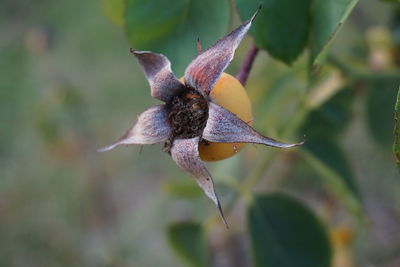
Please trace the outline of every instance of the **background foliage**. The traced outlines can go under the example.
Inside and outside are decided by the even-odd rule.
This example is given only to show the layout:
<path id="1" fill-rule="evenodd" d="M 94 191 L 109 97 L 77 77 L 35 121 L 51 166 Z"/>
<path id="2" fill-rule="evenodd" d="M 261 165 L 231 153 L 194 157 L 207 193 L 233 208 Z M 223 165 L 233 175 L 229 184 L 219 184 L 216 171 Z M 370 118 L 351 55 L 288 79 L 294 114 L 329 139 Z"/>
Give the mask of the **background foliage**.
<path id="1" fill-rule="evenodd" d="M 96 149 L 106 144 L 129 125 L 141 111 L 158 102 L 150 98 L 148 85 L 140 68 L 128 51 L 129 47 L 163 53 L 171 60 L 174 71 L 178 77 L 196 53 L 196 41 L 199 37 L 204 49 L 249 17 L 261 1 L 132 0 L 62 1 L 4 0 L 0 12 L 0 237 L 0 266 L 319 266 L 347 267 L 354 266 L 400 266 L 400 181 L 397 167 L 400 157 L 399 126 L 400 112 L 398 91 L 400 83 L 400 10 L 398 1 L 358 0 L 262 0 L 263 8 L 252 29 L 239 48 L 227 72 L 236 75 L 249 48 L 255 43 L 260 49 L 246 87 L 253 103 L 254 127 L 266 135 L 290 142 L 307 136 L 307 143 L 300 148 L 285 151 L 250 145 L 238 155 L 228 160 L 209 164 L 231 228 L 226 230 L 216 215 L 213 205 L 201 192 L 194 181 L 181 172 L 159 146 L 121 148 L 105 154 L 95 153 Z"/>

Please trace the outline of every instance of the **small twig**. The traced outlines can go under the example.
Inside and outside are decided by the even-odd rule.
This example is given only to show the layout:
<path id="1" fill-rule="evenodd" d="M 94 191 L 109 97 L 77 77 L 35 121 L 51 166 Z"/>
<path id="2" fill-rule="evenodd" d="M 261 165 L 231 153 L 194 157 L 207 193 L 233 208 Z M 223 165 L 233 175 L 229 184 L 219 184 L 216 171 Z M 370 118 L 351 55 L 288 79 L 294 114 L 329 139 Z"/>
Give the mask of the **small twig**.
<path id="1" fill-rule="evenodd" d="M 355 70 L 347 64 L 340 60 L 336 57 L 331 55 L 331 56 L 328 57 L 327 62 L 338 69 L 341 72 L 346 76 L 349 76 L 353 78 L 356 77 L 358 78 L 359 74 L 359 72 Z"/>
<path id="2" fill-rule="evenodd" d="M 256 56 L 258 54 L 259 50 L 255 45 L 252 45 L 249 50 L 243 63 L 239 72 L 236 77 L 240 82 L 244 87 L 246 83 L 251 69 Z"/>
<path id="3" fill-rule="evenodd" d="M 344 62 L 336 57 L 332 55 L 328 57 L 327 62 L 328 63 L 339 70 L 344 76 L 350 79 L 350 82 L 359 81 L 367 81 L 365 82 L 372 81 L 378 79 L 395 79 L 399 77 L 400 73 L 399 71 L 392 71 L 378 72 L 371 70 L 367 68 L 356 68 Z"/>

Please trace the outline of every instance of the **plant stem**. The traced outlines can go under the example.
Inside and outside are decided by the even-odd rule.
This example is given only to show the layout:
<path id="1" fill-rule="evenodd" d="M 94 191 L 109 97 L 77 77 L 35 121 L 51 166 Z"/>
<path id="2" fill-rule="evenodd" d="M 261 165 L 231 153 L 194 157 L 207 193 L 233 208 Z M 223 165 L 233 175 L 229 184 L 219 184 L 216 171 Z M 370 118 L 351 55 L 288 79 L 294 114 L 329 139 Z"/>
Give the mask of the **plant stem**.
<path id="1" fill-rule="evenodd" d="M 328 57 L 327 62 L 338 69 L 341 72 L 346 76 L 347 76 L 354 79 L 354 78 L 358 79 L 361 74 L 360 71 L 354 69 L 340 60 L 336 57 L 331 55 L 331 56 Z"/>
<path id="2" fill-rule="evenodd" d="M 334 56 L 329 56 L 326 62 L 341 71 L 351 82 L 363 80 L 361 81 L 369 81 L 377 79 L 397 79 L 400 75 L 400 71 L 390 71 L 390 70 L 383 72 L 378 72 L 368 69 L 362 69 L 353 67 Z"/>
<path id="3" fill-rule="evenodd" d="M 249 50 L 244 60 L 240 70 L 236 77 L 240 82 L 244 87 L 246 83 L 251 69 L 253 65 L 253 63 L 259 51 L 259 48 L 254 45 L 252 45 Z"/>

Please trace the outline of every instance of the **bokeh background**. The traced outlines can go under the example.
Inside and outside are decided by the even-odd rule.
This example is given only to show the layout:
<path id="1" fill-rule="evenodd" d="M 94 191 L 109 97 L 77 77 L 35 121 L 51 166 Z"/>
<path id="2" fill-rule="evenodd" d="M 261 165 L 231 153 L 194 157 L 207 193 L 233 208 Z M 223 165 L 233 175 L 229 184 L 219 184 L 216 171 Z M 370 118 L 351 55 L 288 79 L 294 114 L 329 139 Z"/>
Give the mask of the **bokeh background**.
<path id="1" fill-rule="evenodd" d="M 168 243 L 167 228 L 170 223 L 189 219 L 208 224 L 208 240 L 212 266 L 249 266 L 251 259 L 246 223 L 245 202 L 236 195 L 232 185 L 243 180 L 257 168 L 260 178 L 253 191 L 285 192 L 299 198 L 318 215 L 328 228 L 338 258 L 335 267 L 360 266 L 400 266 L 400 179 L 391 151 L 393 120 L 389 116 L 394 108 L 394 98 L 399 85 L 400 50 L 399 27 L 391 26 L 400 20 L 399 5 L 375 0 L 364 0 L 359 2 L 333 44 L 332 53 L 339 61 L 320 70 L 313 87 L 331 86 L 329 82 L 347 86 L 337 75 L 337 70 L 347 71 L 346 67 L 366 70 L 388 76 L 390 81 L 368 83 L 372 89 L 366 88 L 365 84 L 351 83 L 353 93 L 346 115 L 337 119 L 348 121 L 338 141 L 362 199 L 362 227 L 330 190 L 321 173 L 300 153 L 249 145 L 238 155 L 226 161 L 207 164 L 217 184 L 217 190 L 223 203 L 231 203 L 232 199 L 239 198 L 228 214 L 231 231 L 226 231 L 217 219 L 214 206 L 202 193 L 192 179 L 179 170 L 167 154 L 161 152 L 162 145 L 122 147 L 106 153 L 97 153 L 96 149 L 110 143 L 127 129 L 144 109 L 158 103 L 149 93 L 149 87 L 140 67 L 129 52 L 130 45 L 122 28 L 111 20 L 103 2 L 94 0 L 81 1 L 43 0 L 4 0 L 0 7 L 0 266 L 187 266 Z M 290 67 L 261 51 L 248 81 L 248 93 L 254 105 L 254 127 L 265 134 L 278 138 L 290 119 L 298 112 L 299 101 L 310 86 L 307 70 L 307 51 Z M 252 41 L 251 37 L 246 37 L 227 72 L 236 74 Z M 284 137 L 288 143 L 302 139 L 301 130 Z M 226 32 L 240 24 L 240 17 L 234 12 Z M 259 169 L 260 160 L 265 154 L 269 154 L 268 166 Z M 194 57 L 196 44 L 193 38 L 193 50 L 184 57 Z M 319 122 L 309 124 L 307 132 Z M 150 13 L 145 16 L 158 16 Z"/>

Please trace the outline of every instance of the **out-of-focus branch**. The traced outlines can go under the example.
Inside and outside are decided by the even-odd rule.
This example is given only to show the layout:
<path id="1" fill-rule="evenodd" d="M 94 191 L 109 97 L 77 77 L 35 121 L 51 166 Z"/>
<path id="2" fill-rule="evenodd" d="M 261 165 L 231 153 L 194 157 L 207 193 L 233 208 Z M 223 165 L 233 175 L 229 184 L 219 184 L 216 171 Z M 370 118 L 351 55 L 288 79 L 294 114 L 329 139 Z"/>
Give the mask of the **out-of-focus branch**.
<path id="1" fill-rule="evenodd" d="M 239 72 L 236 76 L 236 77 L 240 82 L 244 87 L 246 83 L 254 61 L 259 51 L 259 48 L 254 45 L 252 45 L 249 50 Z"/>

